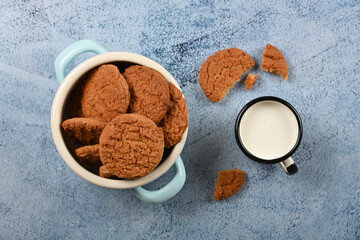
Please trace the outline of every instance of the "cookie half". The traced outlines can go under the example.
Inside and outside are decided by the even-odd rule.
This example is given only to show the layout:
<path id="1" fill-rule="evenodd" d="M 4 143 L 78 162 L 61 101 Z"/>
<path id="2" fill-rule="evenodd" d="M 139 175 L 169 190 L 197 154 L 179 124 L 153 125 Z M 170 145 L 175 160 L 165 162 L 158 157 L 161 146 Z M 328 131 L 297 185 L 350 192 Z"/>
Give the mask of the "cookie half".
<path id="1" fill-rule="evenodd" d="M 284 80 L 288 81 L 288 65 L 285 59 L 285 58 L 280 50 L 274 46 L 267 44 L 263 54 L 263 61 L 261 69 L 264 71 L 270 72 L 279 75 L 284 78 Z"/>
<path id="2" fill-rule="evenodd" d="M 127 179 L 135 179 L 146 175 L 153 171 L 160 162 L 161 161 L 164 149 L 164 139 L 162 129 L 157 126 L 153 121 L 144 116 L 137 114 L 123 114 L 113 119 L 104 129 L 100 137 L 100 158 L 105 167 L 113 174 L 120 178 Z"/>
<path id="3" fill-rule="evenodd" d="M 221 50 L 208 58 L 202 65 L 199 76 L 199 82 L 206 96 L 210 101 L 215 102 L 219 102 L 225 97 L 228 92 L 241 77 L 244 74 L 251 68 L 255 65 L 255 61 L 251 57 L 250 55 L 240 49 L 234 48 L 229 49 Z"/>

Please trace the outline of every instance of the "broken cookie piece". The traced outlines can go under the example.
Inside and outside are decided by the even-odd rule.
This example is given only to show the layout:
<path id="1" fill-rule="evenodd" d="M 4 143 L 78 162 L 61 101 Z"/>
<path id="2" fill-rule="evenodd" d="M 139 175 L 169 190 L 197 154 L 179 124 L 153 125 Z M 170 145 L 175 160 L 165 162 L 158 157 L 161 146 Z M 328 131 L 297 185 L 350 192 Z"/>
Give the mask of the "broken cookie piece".
<path id="1" fill-rule="evenodd" d="M 240 188 L 243 184 L 246 177 L 245 172 L 239 169 L 228 169 L 230 170 L 220 171 L 218 173 L 218 179 L 215 188 L 216 189 L 214 195 L 216 201 L 222 200 L 227 198 L 230 196 L 234 195 Z"/>
<path id="2" fill-rule="evenodd" d="M 284 78 L 284 80 L 288 81 L 288 65 L 285 59 L 285 58 L 280 50 L 274 46 L 267 44 L 263 54 L 263 61 L 261 69 L 264 71 L 273 73 L 279 75 Z"/>
<path id="3" fill-rule="evenodd" d="M 251 90 L 255 84 L 256 81 L 258 77 L 258 75 L 253 74 L 249 73 L 244 82 L 246 86 L 247 91 L 248 90 Z"/>
<path id="4" fill-rule="evenodd" d="M 99 138 L 101 133 L 103 129 L 106 125 L 107 124 L 103 122 L 98 120 L 87 118 L 74 118 L 66 120 L 62 123 L 62 126 L 66 134 L 73 139 L 79 143 L 86 145 L 90 145 L 99 143 Z"/>
<path id="5" fill-rule="evenodd" d="M 100 165 L 102 164 L 100 159 L 99 150 L 99 144 L 95 144 L 97 145 L 92 145 L 86 146 L 76 149 L 75 150 L 75 155 L 77 156 L 78 160 L 80 163 L 84 163 Z"/>
<path id="6" fill-rule="evenodd" d="M 231 48 L 216 52 L 216 53 L 208 58 L 202 65 L 199 76 L 199 83 L 205 94 L 208 99 L 213 102 L 219 102 L 226 96 L 229 91 L 241 77 L 244 74 L 255 65 L 255 61 L 251 57 L 250 55 L 240 49 L 236 48 Z"/>

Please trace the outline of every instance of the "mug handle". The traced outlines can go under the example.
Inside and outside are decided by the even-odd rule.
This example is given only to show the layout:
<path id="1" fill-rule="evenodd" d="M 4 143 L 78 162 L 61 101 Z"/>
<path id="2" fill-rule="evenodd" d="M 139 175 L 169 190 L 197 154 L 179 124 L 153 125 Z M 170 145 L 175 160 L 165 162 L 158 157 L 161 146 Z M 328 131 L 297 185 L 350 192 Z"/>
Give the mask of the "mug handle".
<path id="1" fill-rule="evenodd" d="M 281 166 L 286 173 L 290 175 L 295 174 L 298 170 L 298 168 L 294 161 L 291 157 L 290 157 L 285 160 L 281 162 L 280 163 Z"/>
<path id="2" fill-rule="evenodd" d="M 175 196 L 182 188 L 185 182 L 186 176 L 186 174 L 183 162 L 180 156 L 179 157 L 175 163 L 175 169 L 176 173 L 173 179 L 165 186 L 158 190 L 153 191 L 145 190 L 144 188 L 140 187 L 135 188 L 130 190 L 140 199 L 140 200 L 151 203 L 161 203 L 166 201 Z"/>
<path id="3" fill-rule="evenodd" d="M 65 79 L 66 75 L 66 69 L 68 65 L 74 58 L 83 53 L 89 52 L 93 52 L 97 54 L 102 54 L 108 52 L 108 50 L 101 45 L 96 42 L 92 40 L 81 40 L 74 43 L 73 43 L 64 49 L 56 58 L 55 62 L 55 66 L 56 76 L 59 83 L 60 84 Z"/>

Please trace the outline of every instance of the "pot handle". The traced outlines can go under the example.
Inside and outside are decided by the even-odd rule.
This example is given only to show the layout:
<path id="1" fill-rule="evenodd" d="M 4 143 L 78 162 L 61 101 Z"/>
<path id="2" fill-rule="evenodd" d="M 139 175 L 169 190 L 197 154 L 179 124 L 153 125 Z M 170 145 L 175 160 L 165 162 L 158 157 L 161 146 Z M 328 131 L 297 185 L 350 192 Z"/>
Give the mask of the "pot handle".
<path id="1" fill-rule="evenodd" d="M 173 179 L 165 186 L 158 190 L 152 191 L 145 190 L 144 188 L 140 187 L 135 188 L 130 190 L 140 199 L 140 200 L 151 203 L 161 203 L 166 201 L 175 196 L 182 188 L 185 182 L 186 176 L 186 174 L 183 162 L 180 156 L 179 157 L 175 163 L 175 169 L 176 173 Z"/>
<path id="2" fill-rule="evenodd" d="M 55 66 L 56 76 L 59 83 L 60 84 L 65 79 L 66 75 L 66 69 L 68 65 L 74 58 L 83 53 L 89 52 L 93 52 L 97 54 L 102 54 L 107 52 L 109 51 L 96 42 L 92 40 L 81 40 L 74 43 L 73 43 L 64 49 L 56 58 L 55 62 Z"/>

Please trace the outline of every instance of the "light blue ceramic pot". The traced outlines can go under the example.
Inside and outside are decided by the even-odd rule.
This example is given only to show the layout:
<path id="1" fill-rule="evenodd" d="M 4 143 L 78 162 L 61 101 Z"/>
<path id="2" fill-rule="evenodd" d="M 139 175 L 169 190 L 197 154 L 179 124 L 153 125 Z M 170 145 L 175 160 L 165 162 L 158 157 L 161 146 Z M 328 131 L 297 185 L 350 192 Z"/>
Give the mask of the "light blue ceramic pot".
<path id="1" fill-rule="evenodd" d="M 53 138 L 58 151 L 65 162 L 74 172 L 84 179 L 92 183 L 102 187 L 118 189 L 129 189 L 140 199 L 146 202 L 157 203 L 163 202 L 175 196 L 182 188 L 185 182 L 186 176 L 185 169 L 180 154 L 184 146 L 187 136 L 187 129 L 184 134 L 182 140 L 174 146 L 164 161 L 153 171 L 147 175 L 141 178 L 133 180 L 116 180 L 99 177 L 81 166 L 73 157 L 69 148 L 70 145 L 61 130 L 61 124 L 64 119 L 64 111 L 67 99 L 75 85 L 92 69 L 103 64 L 118 62 L 126 62 L 150 67 L 158 71 L 164 76 L 167 81 L 172 83 L 180 89 L 179 85 L 167 70 L 154 61 L 146 57 L 137 54 L 126 52 L 109 52 L 102 46 L 91 40 L 82 40 L 72 44 L 63 50 L 57 57 L 55 61 L 55 65 L 56 75 L 60 85 L 53 101 L 51 113 L 51 126 Z M 148 191 L 141 187 L 153 181 L 161 176 L 172 167 L 175 163 L 175 176 L 167 185 L 156 191 Z M 69 63 L 77 56 L 87 52 L 93 52 L 99 55 L 88 59 L 77 66 L 68 74 L 66 74 L 66 69 Z"/>

